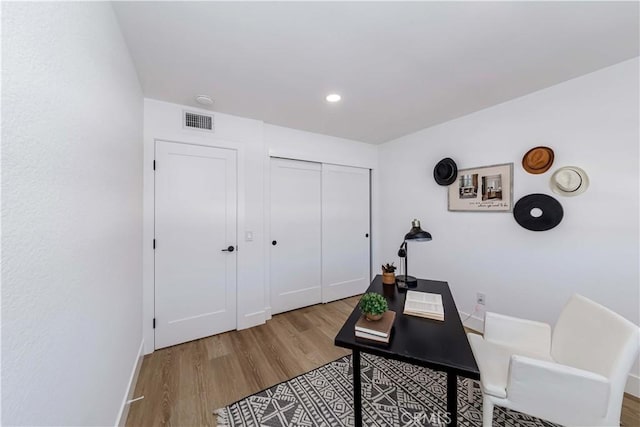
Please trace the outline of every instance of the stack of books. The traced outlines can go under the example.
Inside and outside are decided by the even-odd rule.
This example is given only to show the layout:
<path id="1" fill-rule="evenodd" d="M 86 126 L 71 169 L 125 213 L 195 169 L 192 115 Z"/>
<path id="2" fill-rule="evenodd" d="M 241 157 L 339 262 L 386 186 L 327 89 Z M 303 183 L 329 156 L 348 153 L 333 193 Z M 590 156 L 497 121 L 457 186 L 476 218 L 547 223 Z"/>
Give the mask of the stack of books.
<path id="1" fill-rule="evenodd" d="M 383 314 L 382 319 L 375 321 L 368 321 L 363 314 L 356 323 L 355 328 L 355 334 L 356 338 L 365 341 L 370 341 L 378 343 L 389 344 L 391 333 L 396 315 L 395 311 L 388 311 Z"/>
<path id="2" fill-rule="evenodd" d="M 412 315 L 435 320 L 444 321 L 444 310 L 442 300 L 442 296 L 438 294 L 416 291 L 407 291 L 404 309 L 404 314 Z"/>

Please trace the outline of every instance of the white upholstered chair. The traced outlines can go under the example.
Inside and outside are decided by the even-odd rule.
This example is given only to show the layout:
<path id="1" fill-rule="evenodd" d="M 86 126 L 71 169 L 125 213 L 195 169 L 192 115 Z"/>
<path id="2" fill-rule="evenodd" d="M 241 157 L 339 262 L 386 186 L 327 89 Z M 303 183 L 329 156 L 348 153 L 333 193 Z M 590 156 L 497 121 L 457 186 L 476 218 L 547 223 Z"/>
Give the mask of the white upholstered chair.
<path id="1" fill-rule="evenodd" d="M 580 295 L 574 295 L 564 308 L 552 333 L 551 328 L 548 324 L 486 312 L 484 335 L 467 334 L 481 374 L 480 382 L 483 398 L 483 427 L 492 426 L 494 405 L 505 407 L 563 425 L 578 426 L 619 426 L 623 395 L 628 373 L 637 357 L 640 345 L 640 329 L 634 324 L 610 310 Z"/>

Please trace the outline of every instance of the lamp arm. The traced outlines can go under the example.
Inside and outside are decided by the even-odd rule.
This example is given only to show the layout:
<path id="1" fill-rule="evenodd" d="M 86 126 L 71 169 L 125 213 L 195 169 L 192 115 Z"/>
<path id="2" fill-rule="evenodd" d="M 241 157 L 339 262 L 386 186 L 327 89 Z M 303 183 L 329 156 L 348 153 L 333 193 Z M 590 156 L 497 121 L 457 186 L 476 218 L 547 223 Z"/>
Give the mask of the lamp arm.
<path id="1" fill-rule="evenodd" d="M 407 242 L 405 239 L 401 245 L 398 252 L 398 256 L 402 258 L 404 258 L 404 273 L 405 281 L 408 276 L 407 268 L 408 250 L 407 252 L 408 245 L 407 247 Z"/>
<path id="2" fill-rule="evenodd" d="M 408 283 L 409 278 L 408 271 L 408 246 L 406 242 L 407 241 L 404 242 L 405 246 L 405 256 L 404 260 L 405 266 L 404 271 L 405 269 L 405 283 Z"/>
<path id="3" fill-rule="evenodd" d="M 401 245 L 398 251 L 398 256 L 401 257 L 405 257 L 406 255 L 406 251 L 407 243 L 405 239 Z"/>

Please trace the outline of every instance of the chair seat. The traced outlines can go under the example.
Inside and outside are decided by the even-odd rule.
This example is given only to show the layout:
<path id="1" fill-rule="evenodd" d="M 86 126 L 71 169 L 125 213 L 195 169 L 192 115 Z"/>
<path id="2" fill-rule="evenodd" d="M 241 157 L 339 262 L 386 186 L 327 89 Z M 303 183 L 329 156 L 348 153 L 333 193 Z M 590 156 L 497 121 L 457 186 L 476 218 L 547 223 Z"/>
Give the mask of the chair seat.
<path id="1" fill-rule="evenodd" d="M 485 318 L 485 335 L 468 334 L 468 339 L 480 371 L 480 379 L 483 398 L 483 427 L 493 427 L 493 410 L 496 405 L 514 410 L 561 425 L 618 426 L 627 375 L 636 361 L 640 346 L 640 328 L 616 313 L 582 296 L 575 294 L 562 311 L 553 331 L 544 323 L 487 312 Z"/>
<path id="2" fill-rule="evenodd" d="M 541 354 L 493 343 L 486 340 L 481 336 L 477 334 L 469 333 L 467 335 L 473 352 L 481 374 L 481 385 L 484 393 L 503 399 L 507 397 L 506 389 L 509 373 L 509 368 L 511 356 L 515 354 L 539 359 L 549 361 L 553 360 L 550 354 Z"/>

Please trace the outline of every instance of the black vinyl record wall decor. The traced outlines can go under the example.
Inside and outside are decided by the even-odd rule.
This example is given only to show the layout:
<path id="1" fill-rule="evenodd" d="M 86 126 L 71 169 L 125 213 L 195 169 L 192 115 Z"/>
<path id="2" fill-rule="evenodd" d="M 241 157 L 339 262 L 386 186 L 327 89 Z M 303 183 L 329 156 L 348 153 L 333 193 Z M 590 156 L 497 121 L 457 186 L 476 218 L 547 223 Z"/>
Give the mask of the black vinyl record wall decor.
<path id="1" fill-rule="evenodd" d="M 563 209 L 560 203 L 554 198 L 548 195 L 535 193 L 523 197 L 514 204 L 513 214 L 516 221 L 520 226 L 532 231 L 544 231 L 549 230 L 557 226 L 561 221 L 563 217 Z"/>

